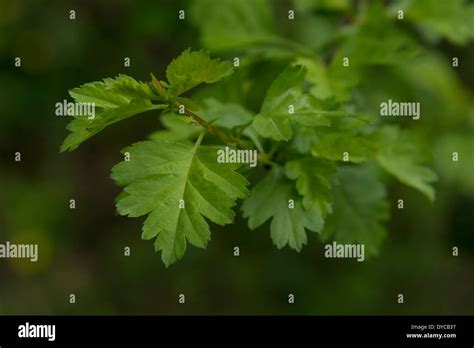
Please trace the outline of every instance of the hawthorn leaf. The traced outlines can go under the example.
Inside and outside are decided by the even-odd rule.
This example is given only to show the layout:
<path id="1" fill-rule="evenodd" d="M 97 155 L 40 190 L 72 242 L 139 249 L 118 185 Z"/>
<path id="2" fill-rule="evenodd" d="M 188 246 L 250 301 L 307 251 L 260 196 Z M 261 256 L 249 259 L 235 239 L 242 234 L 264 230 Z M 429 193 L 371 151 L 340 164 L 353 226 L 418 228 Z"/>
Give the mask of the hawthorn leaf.
<path id="1" fill-rule="evenodd" d="M 306 229 L 316 232 L 322 231 L 323 223 L 323 218 L 321 210 L 317 209 L 309 211 L 305 210 L 301 200 L 294 188 L 293 182 L 285 177 L 283 168 L 274 168 L 260 181 L 255 186 L 250 192 L 250 196 L 243 201 L 242 208 L 244 218 L 249 218 L 248 223 L 250 229 L 255 229 L 271 218 L 272 220 L 270 225 L 271 237 L 275 245 L 280 249 L 287 245 L 294 250 L 300 251 L 303 245 L 307 243 Z M 294 201 L 294 207 L 290 209 L 289 204 L 290 199 Z"/>
<path id="2" fill-rule="evenodd" d="M 291 142 L 291 148 L 299 153 L 306 155 L 311 152 L 310 151 L 315 142 L 319 139 L 318 134 L 316 129 L 302 126 L 295 126 L 294 129 L 294 135 Z"/>
<path id="3" fill-rule="evenodd" d="M 332 197 L 330 177 L 336 172 L 336 167 L 334 163 L 325 159 L 309 158 L 301 158 L 303 159 L 294 160 L 286 163 L 285 168 L 286 175 L 289 179 L 296 180 L 296 188 L 298 192 L 303 198 L 302 202 L 304 208 L 308 211 L 317 210 L 321 210 L 324 216 L 331 208 Z"/>
<path id="4" fill-rule="evenodd" d="M 210 84 L 216 82 L 233 73 L 233 65 L 229 62 L 210 58 L 209 54 L 202 51 L 192 51 L 188 49 L 172 61 L 168 66 L 166 70 L 166 74 L 169 86 L 168 89 L 172 96 L 176 96 L 180 95 L 202 83 Z"/>
<path id="5" fill-rule="evenodd" d="M 422 165 L 423 157 L 419 149 L 413 142 L 407 134 L 400 131 L 398 127 L 386 126 L 377 131 L 374 135 L 378 142 L 377 152 L 375 157 L 378 163 L 388 172 L 396 177 L 399 181 L 420 191 L 433 202 L 435 196 L 435 191 L 431 184 L 437 181 L 437 175 L 429 168 Z"/>
<path id="6" fill-rule="evenodd" d="M 311 154 L 316 157 L 320 157 L 328 159 L 341 161 L 346 160 L 349 162 L 358 163 L 364 162 L 369 158 L 373 156 L 377 145 L 370 139 L 364 136 L 351 133 L 352 132 L 334 132 L 320 135 L 317 140 L 315 140 L 311 150 Z M 347 159 L 345 157 L 347 152 Z"/>
<path id="7" fill-rule="evenodd" d="M 364 11 L 364 15 L 359 16 L 361 22 L 354 26 L 350 26 L 344 33 L 344 38 L 334 54 L 331 62 L 326 72 L 330 83 L 330 90 L 333 96 L 337 101 L 346 102 L 351 99 L 355 86 L 362 80 L 365 75 L 378 72 L 367 72 L 364 68 L 378 66 L 395 66 L 400 65 L 407 61 L 415 61 L 420 53 L 420 49 L 415 40 L 407 33 L 394 23 L 393 19 L 387 15 L 385 6 L 380 2 L 370 2 Z M 344 58 L 349 58 L 349 66 L 343 66 Z"/>
<path id="8" fill-rule="evenodd" d="M 216 126 L 228 129 L 232 129 L 248 123 L 252 121 L 253 117 L 252 113 L 239 104 L 233 103 L 224 103 L 214 98 L 208 98 L 203 101 L 204 105 L 201 115 L 202 118 Z"/>
<path id="9" fill-rule="evenodd" d="M 419 48 L 414 39 L 398 27 L 388 15 L 385 6 L 379 2 L 372 2 L 367 8 L 367 12 L 361 19 L 361 23 L 354 27 L 337 50 L 335 54 L 331 65 L 331 69 L 335 69 L 343 74 L 351 74 L 351 70 L 355 71 L 356 69 L 348 69 L 342 65 L 343 57 L 350 57 L 350 67 L 359 67 L 373 65 L 400 65 L 404 62 L 414 60 L 419 54 Z M 330 73 L 336 73 L 334 70 Z"/>
<path id="10" fill-rule="evenodd" d="M 328 116 L 332 116 L 333 112 L 314 109 L 313 104 L 314 100 L 309 96 L 303 95 L 302 88 L 305 78 L 306 71 L 301 65 L 287 67 L 274 81 L 271 85 L 266 94 L 259 114 L 254 119 L 252 126 L 261 136 L 277 140 L 287 140 L 291 139 L 293 132 L 290 121 L 294 121 L 300 124 L 311 127 L 320 126 L 330 126 L 331 122 Z"/>
<path id="11" fill-rule="evenodd" d="M 104 79 L 104 82 L 107 86 L 107 90 L 118 94 L 130 99 L 141 99 L 150 100 L 157 99 L 157 95 L 153 92 L 148 83 L 138 81 L 131 77 L 126 75 L 121 74 L 114 79 L 108 78 Z"/>
<path id="12" fill-rule="evenodd" d="M 328 75 L 327 66 L 320 60 L 300 57 L 296 60 L 296 64 L 302 65 L 307 69 L 307 73 L 306 78 L 313 86 L 310 91 L 311 94 L 320 99 L 327 99 L 333 97 L 334 93 L 331 84 L 332 81 Z"/>
<path id="13" fill-rule="evenodd" d="M 61 152 L 68 150 L 71 151 L 78 147 L 81 143 L 98 133 L 108 126 L 115 123 L 132 116 L 151 110 L 164 108 L 166 105 L 153 104 L 146 96 L 146 85 L 131 78 L 122 75 L 114 79 L 108 78 L 101 82 L 92 82 L 73 89 L 69 93 L 76 103 L 89 103 L 94 106 L 94 115 L 79 115 L 73 116 L 74 118 L 65 128 L 71 132 L 66 138 L 60 148 Z"/>
<path id="14" fill-rule="evenodd" d="M 160 105 L 153 105 L 150 101 L 144 100 L 132 100 L 129 104 L 125 104 L 117 107 L 96 110 L 94 119 L 89 119 L 83 116 L 74 118 L 65 128 L 71 132 L 66 138 L 60 148 L 61 152 L 74 150 L 82 143 L 98 133 L 108 126 L 135 115 L 152 110 L 162 108 Z"/>
<path id="15" fill-rule="evenodd" d="M 306 12 L 311 12 L 315 10 L 338 11 L 345 11 L 349 10 L 351 5 L 350 0 L 335 0 L 337 1 L 331 0 L 292 0 L 293 3 L 297 11 Z"/>
<path id="16" fill-rule="evenodd" d="M 209 49 L 213 51 L 224 51 L 247 48 L 253 45 L 260 44 L 273 41 L 275 37 L 273 30 L 271 7 L 268 0 L 221 0 L 217 1 L 213 0 L 195 0 L 191 9 L 191 16 L 193 23 L 201 30 L 201 39 L 204 45 Z"/>
<path id="17" fill-rule="evenodd" d="M 118 196 L 117 210 L 120 215 L 136 217 L 148 214 L 142 229 L 142 239 L 155 239 L 155 249 L 162 252 L 162 260 L 167 267 L 184 256 L 187 241 L 198 248 L 205 248 L 210 237 L 210 230 L 205 218 L 217 224 L 222 225 L 231 223 L 235 215 L 231 208 L 235 205 L 237 198 L 244 198 L 247 194 L 247 180 L 236 172 L 240 164 L 220 163 L 216 161 L 218 146 L 199 146 L 201 137 L 195 145 L 190 145 L 166 141 L 147 141 L 136 143 L 122 151 L 130 152 L 130 160 L 119 163 L 112 170 L 112 177 L 118 185 L 124 186 L 124 193 Z"/>
<path id="18" fill-rule="evenodd" d="M 415 23 L 427 37 L 438 40 L 440 37 L 444 37 L 453 43 L 459 45 L 467 44 L 470 40 L 474 39 L 474 27 L 472 23 L 474 16 L 474 3 L 463 0 L 452 0 L 448 1 L 430 0 L 412 1 L 414 0 L 404 0 L 395 2 L 391 6 L 393 13 L 399 9 L 403 9 L 406 13 L 407 19 Z"/>
<path id="19" fill-rule="evenodd" d="M 376 255 L 382 242 L 386 235 L 386 231 L 382 223 L 389 217 L 389 208 L 386 199 L 386 194 L 384 185 L 378 181 L 376 176 L 372 168 L 366 165 L 359 166 L 344 166 L 340 167 L 336 179 L 333 184 L 333 209 L 332 213 L 326 217 L 325 226 L 321 234 L 322 239 L 325 241 L 333 240 L 339 243 L 356 243 L 363 244 L 365 249 L 366 255 Z"/>
<path id="20" fill-rule="evenodd" d="M 108 82 L 102 81 L 98 81 L 85 84 L 79 87 L 73 89 L 69 91 L 70 96 L 78 103 L 94 103 L 95 107 L 106 108 L 112 108 L 127 104 L 130 102 L 130 98 L 127 97 L 114 92 L 109 89 L 110 85 L 110 79 L 106 79 Z"/>

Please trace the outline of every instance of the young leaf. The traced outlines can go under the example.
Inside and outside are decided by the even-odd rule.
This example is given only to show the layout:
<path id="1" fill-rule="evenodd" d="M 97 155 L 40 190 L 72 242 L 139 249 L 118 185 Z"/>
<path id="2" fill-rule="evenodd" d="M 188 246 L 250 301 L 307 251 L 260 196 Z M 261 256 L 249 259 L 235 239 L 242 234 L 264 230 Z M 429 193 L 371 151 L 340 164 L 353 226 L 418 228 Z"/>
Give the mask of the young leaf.
<path id="1" fill-rule="evenodd" d="M 307 74 L 306 76 L 307 80 L 313 84 L 313 86 L 310 91 L 311 94 L 320 99 L 326 99 L 330 98 L 334 96 L 332 85 L 332 81 L 328 73 L 327 68 L 321 60 L 312 59 L 308 58 L 301 58 L 301 57 L 296 60 L 296 64 L 304 66 L 307 70 Z"/>
<path id="2" fill-rule="evenodd" d="M 342 65 L 343 57 L 350 57 L 350 67 L 358 67 L 374 65 L 399 65 L 406 61 L 410 61 L 415 59 L 419 53 L 419 50 L 415 40 L 393 23 L 393 18 L 388 17 L 384 5 L 380 2 L 371 2 L 367 9 L 367 13 L 361 19 L 361 23 L 353 28 L 354 30 L 350 32 L 350 36 L 346 37 L 335 54 L 331 68 L 337 68 L 341 72 L 351 73 L 349 71 L 357 69 L 348 69 Z"/>
<path id="3" fill-rule="evenodd" d="M 74 99 L 76 103 L 92 103 L 95 107 L 95 113 L 93 117 L 83 116 L 76 116 L 65 128 L 72 132 L 67 136 L 60 149 L 61 151 L 72 150 L 76 148 L 83 142 L 101 131 L 108 126 L 127 118 L 143 112 L 164 107 L 163 105 L 153 105 L 147 97 L 147 90 L 146 85 L 127 76 L 122 75 L 114 79 L 106 79 L 102 82 L 93 82 L 71 90 L 70 94 Z"/>
<path id="4" fill-rule="evenodd" d="M 143 82 L 138 81 L 131 77 L 126 75 L 121 74 L 114 79 L 108 78 L 103 80 L 107 86 L 107 90 L 118 94 L 130 99 L 143 99 L 147 100 L 157 99 L 157 95 L 153 92 L 148 84 Z"/>
<path id="5" fill-rule="evenodd" d="M 320 157 L 332 160 L 342 161 L 345 160 L 344 155 L 347 152 L 347 161 L 355 163 L 359 163 L 364 162 L 375 153 L 376 144 L 370 139 L 361 135 L 355 135 L 349 132 L 330 132 L 332 133 L 323 134 L 318 137 L 311 149 L 311 154 L 316 157 Z"/>
<path id="6" fill-rule="evenodd" d="M 303 198 L 303 207 L 308 211 L 317 210 L 321 210 L 324 216 L 329 211 L 332 200 L 330 176 L 336 172 L 336 165 L 331 161 L 321 159 L 307 158 L 291 161 L 286 163 L 285 168 L 286 177 L 296 181 L 296 188 L 298 192 Z"/>
<path id="7" fill-rule="evenodd" d="M 132 100 L 129 104 L 125 104 L 117 107 L 98 110 L 96 111 L 94 119 L 89 119 L 85 117 L 77 117 L 68 124 L 66 129 L 72 132 L 66 138 L 60 148 L 61 152 L 68 150 L 71 151 L 77 148 L 80 144 L 98 133 L 108 126 L 127 118 L 147 111 L 159 108 L 161 106 L 153 105 L 150 101 L 142 100 Z"/>
<path id="8" fill-rule="evenodd" d="M 437 180 L 437 176 L 432 170 L 427 167 L 420 165 L 423 160 L 419 150 L 407 135 L 403 133 L 396 127 L 386 126 L 377 131 L 374 136 L 378 141 L 379 144 L 376 159 L 383 168 L 403 183 L 419 190 L 432 201 L 434 200 L 435 192 L 431 184 Z"/>
<path id="9" fill-rule="evenodd" d="M 274 168 L 271 172 L 252 189 L 249 197 L 245 199 L 242 205 L 243 216 L 249 219 L 248 224 L 251 229 L 255 229 L 272 217 L 272 221 L 270 225 L 271 237 L 274 243 L 279 249 L 289 244 L 290 248 L 300 251 L 303 245 L 307 243 L 307 239 L 305 228 L 316 232 L 321 230 L 323 226 L 323 219 L 321 210 L 317 209 L 309 211 L 304 209 L 300 198 L 293 188 L 293 183 L 284 176 L 284 172 L 282 168 Z M 289 199 L 294 200 L 294 207 L 289 206 Z"/>
<path id="10" fill-rule="evenodd" d="M 386 194 L 384 185 L 379 182 L 370 167 L 364 166 L 344 166 L 339 169 L 337 178 L 338 182 L 333 184 L 333 213 L 327 216 L 324 230 L 322 232 L 321 236 L 325 241 L 334 240 L 339 243 L 357 243 L 364 244 L 367 255 L 377 254 L 381 244 L 386 234 L 386 230 L 381 223 L 387 219 L 389 212 L 388 205 L 385 199 Z"/>
<path id="11" fill-rule="evenodd" d="M 121 95 L 114 92 L 110 91 L 109 87 L 110 79 L 108 79 L 108 83 L 102 82 L 101 81 L 88 83 L 81 86 L 73 89 L 69 91 L 70 96 L 78 103 L 94 103 L 96 107 L 105 108 L 112 108 L 127 104 L 130 102 L 130 98 Z"/>
<path id="12" fill-rule="evenodd" d="M 170 63 L 167 68 L 166 73 L 169 85 L 169 92 L 175 97 L 182 94 L 187 91 L 202 83 L 214 83 L 233 73 L 233 67 L 230 62 L 222 61 L 215 59 L 211 59 L 208 54 L 202 51 L 195 51 L 193 52 L 188 49 Z"/>
<path id="13" fill-rule="evenodd" d="M 391 6 L 393 10 L 401 8 L 404 9 L 408 19 L 412 21 L 419 26 L 429 38 L 445 37 L 454 44 L 463 45 L 474 39 L 474 27 L 472 23 L 474 16 L 474 3 L 463 0 L 456 0 L 444 1 L 434 0 L 408 1 L 404 0 L 396 2 Z"/>
<path id="14" fill-rule="evenodd" d="M 245 48 L 252 45 L 270 41 L 274 38 L 272 20 L 271 6 L 267 0 L 221 0 L 217 1 L 213 0 L 195 0 L 192 9 L 192 19 L 194 23 L 200 30 L 202 34 L 202 41 L 207 48 L 213 51 L 221 51 Z"/>
<path id="15" fill-rule="evenodd" d="M 231 103 L 223 103 L 216 99 L 212 98 L 209 98 L 204 100 L 203 112 L 201 114 L 202 118 L 216 126 L 228 129 L 232 129 L 239 126 L 249 123 L 253 117 L 252 113 L 239 104 Z"/>
<path id="16" fill-rule="evenodd" d="M 289 66 L 277 77 L 268 90 L 265 96 L 260 112 L 254 119 L 252 126 L 261 136 L 278 140 L 288 140 L 292 137 L 293 133 L 290 121 L 292 120 L 306 126 L 329 126 L 331 122 L 327 116 L 331 115 L 331 112 L 320 111 L 313 108 L 312 101 L 309 96 L 303 96 L 302 91 L 302 86 L 304 82 L 306 71 L 302 66 Z"/>
<path id="17" fill-rule="evenodd" d="M 166 267 L 183 257 L 186 249 L 186 241 L 200 248 L 205 248 L 210 237 L 209 227 L 204 217 L 219 225 L 231 223 L 234 217 L 233 207 L 237 198 L 244 198 L 247 194 L 247 180 L 235 171 L 240 166 L 236 164 L 221 164 L 216 161 L 218 147 L 210 146 L 199 146 L 200 138 L 195 146 L 163 141 L 158 142 L 150 141 L 139 142 L 124 150 L 130 153 L 130 160 L 119 163 L 112 170 L 112 177 L 120 186 L 125 186 L 124 193 L 119 196 L 117 207 L 119 214 L 134 217 L 149 214 L 143 226 L 142 239 L 151 239 L 156 237 L 155 250 L 162 250 L 162 259 Z"/>

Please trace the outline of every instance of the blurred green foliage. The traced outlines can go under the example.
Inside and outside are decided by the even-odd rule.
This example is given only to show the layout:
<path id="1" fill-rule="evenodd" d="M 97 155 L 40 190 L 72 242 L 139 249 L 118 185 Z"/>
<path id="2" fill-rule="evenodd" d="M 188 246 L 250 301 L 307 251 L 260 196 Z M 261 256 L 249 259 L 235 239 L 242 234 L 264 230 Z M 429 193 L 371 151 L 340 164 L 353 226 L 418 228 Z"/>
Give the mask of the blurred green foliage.
<path id="1" fill-rule="evenodd" d="M 348 1 L 308 0 L 280 1 L 232 0 L 220 1 L 66 1 L 0 0 L 0 136 L 1 146 L 0 177 L 0 240 L 40 242 L 40 262 L 0 260 L 0 314 L 440 314 L 472 314 L 474 310 L 474 219 L 474 136 L 473 4 L 466 1 Z M 94 138 L 80 150 L 66 156 L 58 153 L 67 120 L 54 116 L 54 104 L 67 98 L 67 90 L 81 84 L 124 73 L 145 80 L 150 72 L 163 77 L 165 64 L 188 47 L 195 49 L 205 48 L 224 58 L 241 57 L 242 68 L 229 79 L 196 93 L 196 98 L 237 103 L 256 113 L 270 84 L 289 62 L 297 61 L 307 67 L 314 94 L 322 97 L 326 106 L 344 105 L 345 110 L 377 115 L 380 103 L 388 99 L 421 102 L 423 118 L 418 122 L 398 118 L 386 121 L 410 131 L 423 151 L 431 156 L 440 181 L 436 184 L 437 198 L 432 205 L 416 191 L 386 178 L 391 211 L 388 237 L 378 256 L 362 263 L 323 258 L 323 245 L 314 237 L 300 253 L 272 248 L 266 227 L 250 232 L 242 219 L 230 228 L 213 227 L 212 242 L 206 251 L 192 249 L 184 260 L 167 271 L 147 242 L 136 233 L 141 222 L 115 216 L 113 202 L 118 190 L 108 176 L 111 166 L 121 160 L 120 149 L 161 129 L 157 111 L 125 122 L 123 127 L 110 127 L 99 140 Z M 347 54 L 357 69 L 343 70 L 339 60 Z M 291 145 L 298 149 L 315 146 L 301 139 Z M 187 305 L 178 305 L 178 293 L 186 293 Z M 396 295 L 404 293 L 406 304 L 397 305 Z M 296 304 L 287 304 L 288 293 L 296 294 Z M 396 209 L 398 198 L 405 200 L 405 210 Z M 14 57 L 22 57 L 22 68 L 14 67 Z M 78 201 L 75 211 L 68 208 L 71 197 Z M 124 246 L 131 246 L 131 257 L 123 257 Z M 77 303 L 70 305 L 68 294 L 76 293 Z M 186 10 L 186 20 L 178 20 L 178 10 Z M 233 257 L 233 247 L 240 246 L 241 256 Z M 131 67 L 123 67 L 124 57 L 131 57 Z M 13 161 L 17 150 L 22 153 L 22 162 Z M 69 9 L 76 10 L 76 20 L 69 20 Z M 452 257 L 452 246 L 459 247 L 459 257 Z M 397 20 L 398 9 L 404 9 L 404 20 Z M 453 151 L 459 152 L 459 162 L 451 161 Z M 295 20 L 288 21 L 289 10 L 295 10 Z M 453 57 L 459 58 L 459 67 L 452 67 Z"/>

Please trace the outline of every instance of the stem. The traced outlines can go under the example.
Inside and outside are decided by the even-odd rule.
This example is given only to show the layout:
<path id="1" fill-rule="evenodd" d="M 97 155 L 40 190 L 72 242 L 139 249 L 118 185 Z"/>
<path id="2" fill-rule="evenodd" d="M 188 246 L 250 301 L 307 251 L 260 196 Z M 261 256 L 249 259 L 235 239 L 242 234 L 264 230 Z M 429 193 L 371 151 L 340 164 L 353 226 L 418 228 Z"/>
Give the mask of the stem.
<path id="1" fill-rule="evenodd" d="M 192 111 L 185 108 L 185 114 L 193 119 L 202 126 L 210 133 L 216 136 L 225 142 L 233 145 L 237 145 L 243 147 L 240 141 L 240 133 L 238 137 L 237 137 L 219 128 L 214 126 L 210 123 L 203 119 L 198 115 Z M 151 85 L 160 96 L 164 98 L 166 97 L 166 92 L 161 84 L 152 73 L 152 80 Z M 168 105 L 161 104 L 157 104 L 152 107 L 154 109 L 165 109 Z M 173 105 L 179 109 L 180 105 L 176 100 L 172 100 Z M 200 135 L 199 142 L 203 139 Z"/>
<path id="2" fill-rule="evenodd" d="M 169 105 L 165 104 L 155 104 L 151 106 L 150 109 L 151 110 L 160 109 L 164 109 Z"/>
<path id="3" fill-rule="evenodd" d="M 253 120 L 249 122 L 244 124 L 239 127 L 239 130 L 237 134 L 237 138 L 240 139 L 240 138 L 243 133 L 253 122 Z"/>
<path id="4" fill-rule="evenodd" d="M 231 133 L 226 132 L 219 128 L 214 126 L 210 123 L 201 118 L 200 116 L 193 112 L 185 108 L 185 114 L 194 119 L 198 123 L 202 126 L 210 133 L 216 136 L 225 142 L 230 144 L 242 146 L 238 138 L 234 137 Z M 175 101 L 175 106 L 179 108 L 180 104 Z"/>
<path id="5" fill-rule="evenodd" d="M 204 131 L 201 133 L 200 134 L 195 144 L 195 148 L 199 147 L 203 138 L 205 135 L 205 131 Z"/>
<path id="6" fill-rule="evenodd" d="M 201 118 L 200 116 L 193 112 L 185 108 L 185 114 L 192 118 L 202 126 L 210 133 L 218 137 L 225 142 L 233 145 L 237 145 L 242 148 L 246 148 L 240 143 L 240 139 L 235 137 L 231 134 L 226 132 L 219 128 L 214 126 L 210 123 Z M 273 166 L 279 166 L 276 162 L 272 161 L 272 158 L 276 149 L 273 149 L 270 153 L 266 153 L 263 148 L 263 147 L 259 142 L 254 140 L 254 144 L 261 153 L 260 157 L 261 163 Z M 196 142 L 196 148 L 200 144 L 206 132 L 202 132 Z M 242 125 L 241 130 L 239 133 L 239 137 L 243 132 L 246 128 L 250 126 L 252 122 Z M 174 101 L 174 105 L 179 108 L 180 104 Z"/>

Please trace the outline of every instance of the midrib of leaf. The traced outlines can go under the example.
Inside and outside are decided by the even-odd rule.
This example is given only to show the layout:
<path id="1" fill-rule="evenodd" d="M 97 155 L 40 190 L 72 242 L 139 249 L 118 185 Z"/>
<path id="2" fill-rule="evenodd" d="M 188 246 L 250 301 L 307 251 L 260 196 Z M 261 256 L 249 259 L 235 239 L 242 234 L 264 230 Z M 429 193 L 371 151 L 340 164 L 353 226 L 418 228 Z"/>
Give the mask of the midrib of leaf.
<path id="1" fill-rule="evenodd" d="M 271 122 L 272 128 L 273 126 L 274 131 L 280 135 L 280 137 L 285 138 L 283 135 L 274 119 L 272 117 L 268 117 L 268 118 Z"/>
<path id="2" fill-rule="evenodd" d="M 224 213 L 223 215 L 218 209 L 217 210 L 213 202 L 211 202 L 203 197 L 199 190 L 190 182 L 189 181 L 189 185 L 194 189 L 196 194 L 209 204 L 214 210 L 214 211 L 220 215 L 225 217 Z M 202 163 L 201 161 L 200 163 Z"/>
<path id="3" fill-rule="evenodd" d="M 288 242 L 290 245 L 291 239 L 296 247 L 299 243 L 298 244 L 297 228 L 294 218 L 291 213 L 289 209 L 286 208 L 286 205 L 284 211 L 285 213 L 285 218 L 289 220 L 291 224 L 292 228 L 292 232 L 291 234 L 292 238 L 290 238 Z M 303 241 L 301 244 L 304 245 Z"/>
<path id="4" fill-rule="evenodd" d="M 211 172 L 212 172 L 217 176 L 227 182 L 231 187 L 235 188 L 235 186 L 232 182 L 228 181 L 226 177 L 222 176 L 220 173 L 212 171 L 204 162 L 200 161 L 200 164 L 204 167 Z"/>
<path id="5" fill-rule="evenodd" d="M 194 146 L 191 158 L 189 162 L 189 166 L 187 167 L 186 172 L 184 178 L 185 178 L 183 188 L 181 192 L 181 199 L 185 200 L 184 199 L 184 195 L 186 191 L 187 187 L 190 170 L 195 159 L 198 147 L 199 147 L 202 140 L 206 132 L 202 132 L 199 136 Z M 178 229 L 178 225 L 182 211 L 182 209 L 178 209 L 178 215 L 176 219 L 176 225 L 174 226 L 173 241 L 173 246 L 172 250 L 174 251 L 175 250 L 175 246 L 176 236 Z M 184 205 L 184 210 L 188 214 L 187 210 L 187 206 L 186 201 Z"/>

